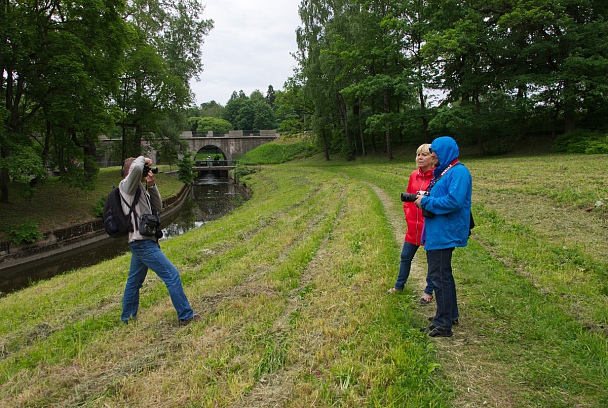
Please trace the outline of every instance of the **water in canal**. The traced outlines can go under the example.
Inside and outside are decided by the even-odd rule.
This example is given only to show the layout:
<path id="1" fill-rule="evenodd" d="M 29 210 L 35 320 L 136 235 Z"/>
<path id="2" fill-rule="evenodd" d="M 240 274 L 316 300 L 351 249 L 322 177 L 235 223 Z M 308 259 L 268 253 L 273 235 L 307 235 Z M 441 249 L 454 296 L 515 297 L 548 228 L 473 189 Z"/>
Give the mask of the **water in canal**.
<path id="1" fill-rule="evenodd" d="M 171 218 L 162 220 L 164 236 L 161 241 L 174 236 L 182 234 L 192 229 L 201 227 L 207 222 L 221 217 L 234 209 L 245 200 L 245 193 L 242 187 L 234 184 L 230 180 L 217 178 L 210 174 L 195 180 L 189 196 L 178 213 Z M 111 239 L 107 238 L 69 252 L 0 271 L 0 293 L 7 293 L 27 287 L 32 282 L 50 278 L 54 276 L 71 270 L 93 265 L 97 263 L 123 254 L 130 251 L 126 239 Z"/>

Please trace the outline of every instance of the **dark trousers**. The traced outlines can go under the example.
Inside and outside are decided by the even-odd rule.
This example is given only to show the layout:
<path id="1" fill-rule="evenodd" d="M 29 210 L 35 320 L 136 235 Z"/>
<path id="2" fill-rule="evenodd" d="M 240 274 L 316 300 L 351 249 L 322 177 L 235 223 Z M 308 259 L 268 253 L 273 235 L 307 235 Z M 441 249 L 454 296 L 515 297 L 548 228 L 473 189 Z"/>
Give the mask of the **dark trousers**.
<path id="1" fill-rule="evenodd" d="M 429 276 L 434 286 L 437 308 L 436 314 L 433 320 L 433 325 L 438 328 L 444 330 L 451 330 L 452 326 L 452 320 L 458 313 L 455 282 L 453 277 L 451 263 L 452 255 L 454 248 L 448 248 L 437 250 L 426 250 Z"/>

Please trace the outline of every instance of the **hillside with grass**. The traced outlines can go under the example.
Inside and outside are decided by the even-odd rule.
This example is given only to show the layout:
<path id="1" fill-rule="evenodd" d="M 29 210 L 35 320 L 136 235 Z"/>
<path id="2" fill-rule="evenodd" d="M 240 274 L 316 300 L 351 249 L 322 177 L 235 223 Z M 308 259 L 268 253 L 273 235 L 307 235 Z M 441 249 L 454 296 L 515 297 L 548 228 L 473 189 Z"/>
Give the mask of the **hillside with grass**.
<path id="1" fill-rule="evenodd" d="M 63 275 L 0 299 L 0 407 L 71 406 L 106 407 L 168 407 L 365 407 L 599 407 L 608 405 L 608 250 L 605 244 L 608 230 L 608 175 L 596 167 L 608 159 L 606 155 L 544 155 L 462 159 L 474 175 L 473 206 L 476 224 L 468 247 L 455 250 L 454 265 L 461 319 L 451 339 L 430 339 L 418 331 L 435 307 L 418 305 L 426 272 L 424 252 L 420 250 L 403 295 L 389 296 L 385 291 L 394 284 L 405 227 L 399 196 L 413 167 L 414 149 L 400 151 L 394 162 L 372 156 L 349 162 L 315 156 L 267 166 L 243 179 L 253 192 L 252 199 L 227 216 L 163 243 L 163 250 L 180 270 L 187 296 L 204 321 L 180 328 L 163 283 L 151 272 L 142 289 L 138 323 L 123 325 L 119 318 L 123 288 L 129 266 L 129 255 Z"/>

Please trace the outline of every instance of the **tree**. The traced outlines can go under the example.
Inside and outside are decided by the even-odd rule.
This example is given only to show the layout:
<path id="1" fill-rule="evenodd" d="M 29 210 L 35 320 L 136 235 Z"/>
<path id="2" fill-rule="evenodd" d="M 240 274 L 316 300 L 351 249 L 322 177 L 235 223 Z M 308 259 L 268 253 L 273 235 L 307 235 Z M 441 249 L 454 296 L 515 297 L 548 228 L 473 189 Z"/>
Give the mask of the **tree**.
<path id="1" fill-rule="evenodd" d="M 325 56 L 324 54 L 330 45 L 331 35 L 327 34 L 335 16 L 340 15 L 346 4 L 342 1 L 331 2 L 320 0 L 310 0 L 301 2 L 299 10 L 300 16 L 304 27 L 299 27 L 296 32 L 297 36 L 298 50 L 295 56 L 300 65 L 303 85 L 303 95 L 311 101 L 314 107 L 313 124 L 315 132 L 321 136 L 320 140 L 324 150 L 326 160 L 329 160 L 329 153 L 331 141 L 336 123 L 336 116 L 339 91 L 335 86 L 334 78 L 326 71 Z M 352 150 L 346 141 L 346 135 L 342 134 L 342 140 L 338 144 L 348 158 L 352 158 Z"/>
<path id="2" fill-rule="evenodd" d="M 212 101 L 201 104 L 200 110 L 200 114 L 196 116 L 207 117 L 222 118 L 224 109 L 222 105 L 213 100 Z"/>
<path id="3" fill-rule="evenodd" d="M 266 103 L 267 103 L 272 107 L 273 107 L 276 99 L 276 95 L 274 89 L 272 85 L 269 85 L 267 91 L 265 98 Z"/>
<path id="4" fill-rule="evenodd" d="M 123 130 L 123 157 L 139 155 L 144 132 L 151 138 L 158 131 L 158 121 L 165 117 L 169 111 L 183 109 L 192 103 L 192 96 L 189 84 L 190 79 L 197 78 L 202 69 L 201 48 L 204 42 L 204 38 L 213 27 L 213 21 L 201 19 L 205 7 L 197 0 L 180 0 L 174 3 L 143 0 L 130 0 L 127 20 L 132 28 L 131 47 L 125 56 L 126 66 L 125 73 L 121 80 L 122 84 L 120 94 L 116 98 L 121 114 L 119 125 Z"/>
<path id="5" fill-rule="evenodd" d="M 6 0 L 0 6 L 0 103 L 0 120 L 0 202 L 8 202 L 8 184 L 10 177 L 19 178 L 24 170 L 31 176 L 37 177 L 43 174 L 42 162 L 52 167 L 55 163 L 61 169 L 78 158 L 85 160 L 85 177 L 90 180 L 95 172 L 93 157 L 95 153 L 94 140 L 107 124 L 107 96 L 114 90 L 120 67 L 120 56 L 124 50 L 125 26 L 122 17 L 123 3 L 103 0 L 94 4 L 56 0 L 48 2 L 17 2 Z M 28 170 L 16 163 L 24 163 L 17 158 L 35 151 L 41 160 L 29 160 Z"/>
<path id="6" fill-rule="evenodd" d="M 237 117 L 241 108 L 245 105 L 248 100 L 247 96 L 246 96 L 242 90 L 239 95 L 235 90 L 227 103 L 225 107 L 223 114 L 223 119 L 224 119 L 232 124 L 233 129 L 238 129 L 238 122 Z"/>
<path id="7" fill-rule="evenodd" d="M 276 114 L 279 131 L 283 131 L 302 132 L 308 130 L 308 126 L 314 113 L 314 105 L 310 99 L 306 97 L 303 91 L 302 76 L 298 73 L 292 77 L 288 78 L 284 85 L 284 91 L 275 92 L 276 97 L 275 102 L 277 109 Z"/>
<path id="8" fill-rule="evenodd" d="M 208 117 L 204 117 L 200 118 L 195 118 L 197 123 L 196 132 L 207 132 L 211 131 L 220 133 L 225 134 L 232 130 L 232 126 L 230 122 L 220 118 Z"/>
<path id="9" fill-rule="evenodd" d="M 238 95 L 235 90 L 226 106 L 224 113 L 224 119 L 231 123 L 234 129 L 238 129 L 248 131 L 257 131 L 265 129 L 275 129 L 275 116 L 271 107 L 267 104 L 265 99 L 259 90 L 254 90 L 248 98 L 242 90 Z"/>

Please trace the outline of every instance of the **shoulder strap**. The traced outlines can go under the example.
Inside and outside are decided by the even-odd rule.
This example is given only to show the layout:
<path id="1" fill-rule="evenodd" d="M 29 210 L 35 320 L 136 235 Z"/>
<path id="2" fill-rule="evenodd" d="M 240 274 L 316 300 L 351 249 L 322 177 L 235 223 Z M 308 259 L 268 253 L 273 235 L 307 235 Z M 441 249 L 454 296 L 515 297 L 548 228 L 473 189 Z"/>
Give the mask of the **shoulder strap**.
<path id="1" fill-rule="evenodd" d="M 433 179 L 427 188 L 426 192 L 430 192 L 430 191 L 433 187 L 446 173 L 449 170 L 453 167 L 457 165 L 462 164 L 461 162 L 457 162 L 457 163 L 450 164 L 446 169 L 444 169 L 442 173 L 437 177 Z"/>
<path id="2" fill-rule="evenodd" d="M 135 215 L 135 228 L 138 229 L 138 226 L 137 213 L 135 209 L 137 204 L 138 204 L 141 194 L 141 186 L 138 186 L 138 188 L 135 194 L 135 196 L 132 204 L 130 205 L 127 201 L 123 196 L 120 190 L 120 189 L 117 188 L 118 192 L 118 194 L 123 202 L 126 204 L 129 209 L 129 213 L 127 215 L 130 221 L 131 219 L 131 214 L 134 213 Z"/>

